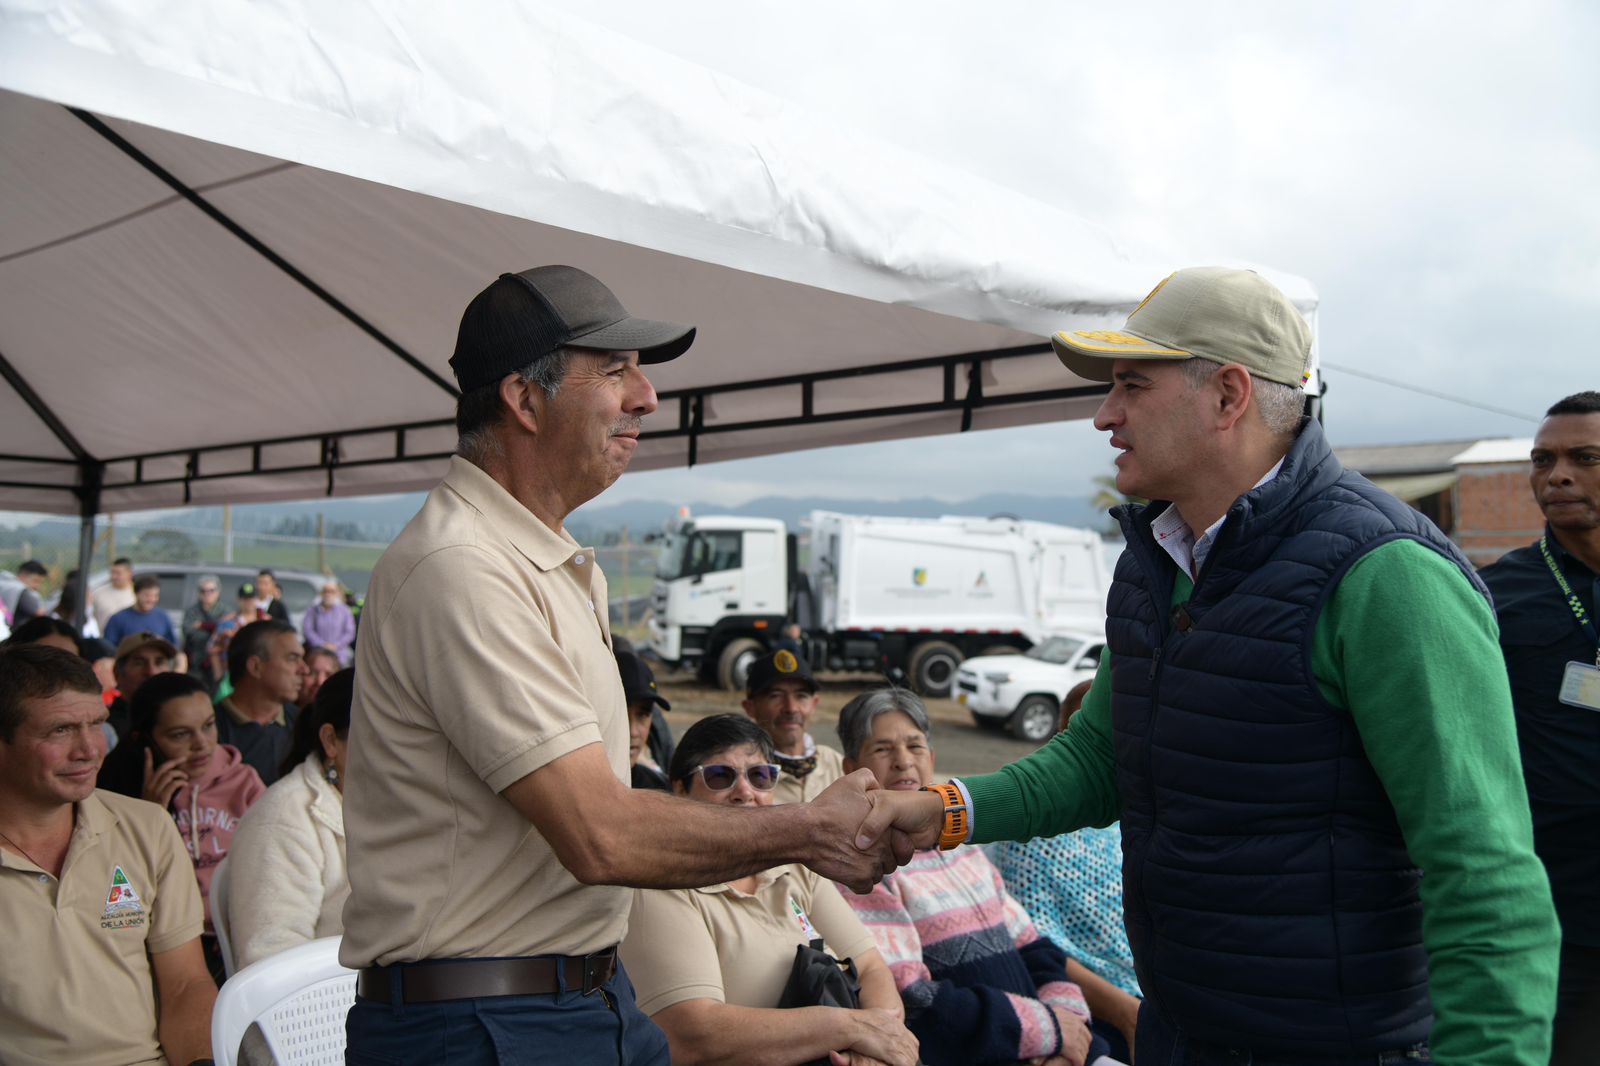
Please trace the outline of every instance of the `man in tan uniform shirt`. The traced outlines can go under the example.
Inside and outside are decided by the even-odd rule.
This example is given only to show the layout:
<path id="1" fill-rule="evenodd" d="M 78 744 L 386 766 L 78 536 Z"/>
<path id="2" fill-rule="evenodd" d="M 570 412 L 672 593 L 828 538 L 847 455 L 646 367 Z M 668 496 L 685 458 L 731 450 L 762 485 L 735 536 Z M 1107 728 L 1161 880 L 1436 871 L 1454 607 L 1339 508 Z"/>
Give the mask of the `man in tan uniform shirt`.
<path id="1" fill-rule="evenodd" d="M 817 707 L 819 687 L 806 660 L 789 650 L 780 648 L 755 661 L 748 672 L 747 695 L 741 707 L 773 739 L 773 756 L 782 771 L 773 795 L 776 803 L 808 802 L 845 773 L 842 752 L 816 742 L 808 730 Z"/>
<path id="2" fill-rule="evenodd" d="M 628 714 L 610 640 L 606 584 L 593 556 L 562 528 L 566 515 L 613 483 L 639 446 L 640 421 L 657 408 L 655 394 L 641 367 L 681 355 L 693 341 L 693 328 L 631 317 L 602 283 L 573 267 L 551 266 L 501 276 L 468 304 L 451 364 L 463 391 L 457 411 L 458 451 L 446 476 L 374 570 L 361 622 L 345 810 L 351 887 L 341 958 L 361 973 L 347 1028 L 352 1061 L 504 1062 L 514 1061 L 666 1063 L 666 1040 L 635 1006 L 632 988 L 614 961 L 636 887 L 691 887 L 720 882 L 792 861 L 863 889 L 910 854 L 908 842 L 892 834 L 863 852 L 855 834 L 876 800 L 870 774 L 844 780 L 813 802 L 751 814 L 628 788 Z"/>
<path id="3" fill-rule="evenodd" d="M 62 649 L 29 644 L 0 648 L 0 912 L 5 918 L 5 945 L 0 951 L 0 1061 L 18 1066 L 70 1063 L 81 1066 L 169 1063 L 180 1066 L 210 1058 L 210 1020 L 217 989 L 207 970 L 199 939 L 204 918 L 193 865 L 169 814 L 154 804 L 94 789 L 96 776 L 106 753 L 100 686 L 88 662 Z"/>

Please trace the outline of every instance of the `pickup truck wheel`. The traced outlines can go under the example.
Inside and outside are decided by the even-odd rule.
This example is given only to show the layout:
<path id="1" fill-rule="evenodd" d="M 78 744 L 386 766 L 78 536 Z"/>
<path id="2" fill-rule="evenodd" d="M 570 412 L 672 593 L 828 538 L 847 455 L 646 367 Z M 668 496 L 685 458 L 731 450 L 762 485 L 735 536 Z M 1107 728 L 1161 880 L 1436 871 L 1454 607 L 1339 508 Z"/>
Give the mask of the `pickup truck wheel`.
<path id="1" fill-rule="evenodd" d="M 1055 732 L 1059 713 L 1059 704 L 1048 696 L 1032 695 L 1022 700 L 1007 722 L 1007 727 L 1012 735 L 1019 739 L 1037 743 L 1046 740 Z"/>
<path id="2" fill-rule="evenodd" d="M 912 687 L 918 692 L 926 696 L 941 698 L 949 696 L 953 689 L 957 672 L 963 657 L 958 647 L 944 641 L 935 640 L 922 643 L 915 648 L 909 659 L 908 672 Z"/>
<path id="3" fill-rule="evenodd" d="M 725 646 L 718 660 L 717 680 L 721 688 L 728 691 L 742 691 L 746 686 L 749 669 L 765 650 L 761 642 L 748 638 L 740 638 L 731 641 Z"/>

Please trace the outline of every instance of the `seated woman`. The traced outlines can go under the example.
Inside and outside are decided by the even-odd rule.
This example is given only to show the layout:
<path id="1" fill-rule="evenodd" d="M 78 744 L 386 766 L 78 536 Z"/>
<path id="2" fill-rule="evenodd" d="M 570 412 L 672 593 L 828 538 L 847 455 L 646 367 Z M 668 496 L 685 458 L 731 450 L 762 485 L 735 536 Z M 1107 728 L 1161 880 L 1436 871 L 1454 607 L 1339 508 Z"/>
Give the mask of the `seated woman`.
<path id="1" fill-rule="evenodd" d="M 638 891 L 620 955 L 636 988 L 638 1005 L 667 1033 L 674 1064 L 727 1063 L 787 1066 L 816 1062 L 913 1066 L 917 1061 L 917 1043 L 902 1023 L 900 998 L 891 975 L 867 933 L 833 885 L 797 864 L 700 889 Z M 771 806 L 778 774 L 768 734 L 744 715 L 722 714 L 697 722 L 679 740 L 668 770 L 675 792 L 696 801 L 738 807 Z M 777 1009 L 800 946 L 820 935 L 836 958 L 853 957 L 860 977 L 860 1009 L 818 1006 Z"/>
<path id="2" fill-rule="evenodd" d="M 233 939 L 236 964 L 240 968 L 297 944 L 342 933 L 342 909 L 350 890 L 346 870 L 342 794 L 353 688 L 354 669 L 336 672 L 321 687 L 314 702 L 297 718 L 294 744 L 279 779 L 252 808 L 235 833 L 230 863 L 228 923 Z"/>
<path id="3" fill-rule="evenodd" d="M 989 845 L 988 852 L 1009 890 L 1029 914 L 1041 934 L 1055 941 L 1073 958 L 1098 977 L 1106 987 L 1097 989 L 1088 981 L 1082 982 L 1094 1016 L 1093 1030 L 1106 1038 L 1115 1057 L 1131 1060 L 1141 994 L 1124 925 L 1121 834 L 1117 824 L 1102 828 L 1090 827 L 1054 837 Z M 1061 705 L 1057 732 L 1065 730 L 1072 715 L 1081 707 L 1092 683 L 1085 681 L 1070 690 Z"/>
<path id="4" fill-rule="evenodd" d="M 143 681 L 132 698 L 129 736 L 106 760 L 99 786 L 153 802 L 171 811 L 194 863 L 205 911 L 205 930 L 201 940 L 213 977 L 221 981 L 223 973 L 209 907 L 209 890 L 214 869 L 229 853 L 239 819 L 266 790 L 256 771 L 244 763 L 237 748 L 217 742 L 216 713 L 203 682 L 187 673 L 162 673 Z"/>
<path id="5" fill-rule="evenodd" d="M 922 850 L 865 895 L 843 894 L 869 929 L 890 966 L 906 1006 L 907 1025 L 920 1041 L 927 1066 L 974 1066 L 1039 1061 L 1054 1066 L 1081 1066 L 1107 1055 L 1107 1043 L 1089 1032 L 1089 1011 L 1073 965 L 1056 944 L 1039 935 L 1028 915 L 1005 889 L 999 874 L 979 847 L 963 847 L 952 851 Z M 885 790 L 916 790 L 935 781 L 928 712 L 919 697 L 905 689 L 887 688 L 861 693 L 842 709 L 838 728 L 846 772 L 868 767 Z"/>

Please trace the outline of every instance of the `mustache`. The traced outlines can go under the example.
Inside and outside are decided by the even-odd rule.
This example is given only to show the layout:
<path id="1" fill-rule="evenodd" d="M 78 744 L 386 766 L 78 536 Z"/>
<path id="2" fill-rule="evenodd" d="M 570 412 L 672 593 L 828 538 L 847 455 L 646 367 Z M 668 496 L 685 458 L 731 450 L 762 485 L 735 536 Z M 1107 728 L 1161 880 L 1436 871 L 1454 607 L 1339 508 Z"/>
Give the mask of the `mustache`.
<path id="1" fill-rule="evenodd" d="M 642 424 L 642 416 L 628 415 L 618 419 L 609 428 L 609 434 L 614 435 L 626 433 L 632 433 L 636 434 L 640 431 Z"/>

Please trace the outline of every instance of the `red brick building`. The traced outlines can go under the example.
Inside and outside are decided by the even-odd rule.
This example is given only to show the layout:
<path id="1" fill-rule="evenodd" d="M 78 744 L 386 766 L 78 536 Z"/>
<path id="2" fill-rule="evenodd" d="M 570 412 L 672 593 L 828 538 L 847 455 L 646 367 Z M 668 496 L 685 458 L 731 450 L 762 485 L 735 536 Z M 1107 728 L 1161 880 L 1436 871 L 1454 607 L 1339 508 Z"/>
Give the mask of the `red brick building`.
<path id="1" fill-rule="evenodd" d="M 1408 445 L 1363 446 L 1335 449 L 1340 461 L 1406 502 L 1434 521 L 1481 568 L 1510 550 L 1534 542 L 1543 527 L 1543 518 L 1535 503 L 1529 482 L 1531 439 L 1501 439 L 1434 442 Z"/>

